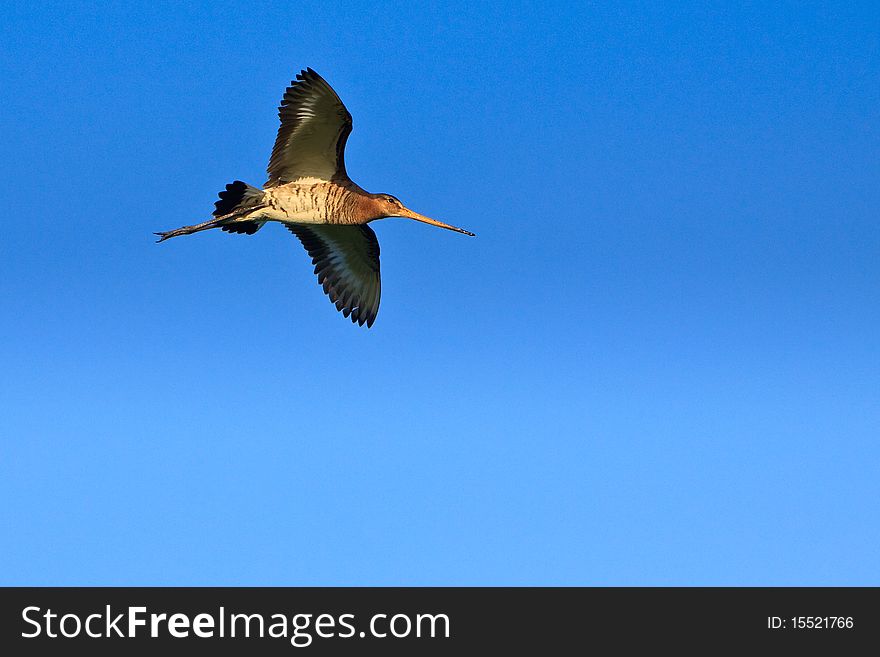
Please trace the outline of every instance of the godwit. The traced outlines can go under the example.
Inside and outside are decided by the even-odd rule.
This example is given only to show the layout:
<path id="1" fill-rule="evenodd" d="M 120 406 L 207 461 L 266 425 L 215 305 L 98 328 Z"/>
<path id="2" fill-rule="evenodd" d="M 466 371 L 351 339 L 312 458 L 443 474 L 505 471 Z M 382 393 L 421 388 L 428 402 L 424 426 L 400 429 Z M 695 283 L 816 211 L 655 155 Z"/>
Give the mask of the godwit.
<path id="1" fill-rule="evenodd" d="M 299 73 L 283 95 L 279 109 L 280 126 L 268 166 L 269 178 L 262 190 L 237 180 L 221 191 L 211 221 L 156 234 L 161 242 L 169 238 L 216 228 L 232 233 L 253 235 L 268 221 L 279 221 L 298 238 L 312 259 L 319 283 L 336 308 L 355 323 L 371 327 L 376 318 L 380 301 L 380 249 L 375 233 L 367 224 L 372 221 L 388 217 L 404 217 L 468 235 L 475 234 L 411 211 L 392 195 L 369 193 L 350 180 L 344 165 L 344 148 L 352 127 L 352 117 L 338 96 L 326 81 L 310 68 Z"/>

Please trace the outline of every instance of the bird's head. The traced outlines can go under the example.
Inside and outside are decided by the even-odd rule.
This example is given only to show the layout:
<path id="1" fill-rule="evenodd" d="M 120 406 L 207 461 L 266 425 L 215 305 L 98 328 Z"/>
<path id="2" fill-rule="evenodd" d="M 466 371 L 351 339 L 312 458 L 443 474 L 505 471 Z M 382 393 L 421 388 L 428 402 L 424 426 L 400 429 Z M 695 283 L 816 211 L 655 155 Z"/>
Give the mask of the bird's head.
<path id="1" fill-rule="evenodd" d="M 388 194 L 375 194 L 373 198 L 376 210 L 378 214 L 377 218 L 394 217 L 403 217 L 413 219 L 431 225 L 443 228 L 468 235 L 473 236 L 475 235 L 468 231 L 430 218 L 415 212 L 409 209 L 405 206 L 395 197 Z"/>

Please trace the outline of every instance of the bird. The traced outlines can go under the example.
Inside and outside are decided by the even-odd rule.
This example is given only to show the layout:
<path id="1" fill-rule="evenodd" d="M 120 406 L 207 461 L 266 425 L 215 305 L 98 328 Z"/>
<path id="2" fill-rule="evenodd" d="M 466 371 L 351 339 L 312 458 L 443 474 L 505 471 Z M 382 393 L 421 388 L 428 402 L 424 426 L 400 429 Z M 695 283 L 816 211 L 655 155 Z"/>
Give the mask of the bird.
<path id="1" fill-rule="evenodd" d="M 389 217 L 402 217 L 471 236 L 472 232 L 436 220 L 410 210 L 395 195 L 368 193 L 349 178 L 344 159 L 346 142 L 352 130 L 352 116 L 332 87 L 313 69 L 307 68 L 296 75 L 284 93 L 278 109 L 280 124 L 267 168 L 268 179 L 261 189 L 236 179 L 219 193 L 211 219 L 202 223 L 157 233 L 158 242 L 215 228 L 229 233 L 253 235 L 268 222 L 279 222 L 297 237 L 311 259 L 318 283 L 338 311 L 357 325 L 370 328 L 376 320 L 381 297 L 380 247 L 375 233 L 368 224 L 373 221 Z"/>

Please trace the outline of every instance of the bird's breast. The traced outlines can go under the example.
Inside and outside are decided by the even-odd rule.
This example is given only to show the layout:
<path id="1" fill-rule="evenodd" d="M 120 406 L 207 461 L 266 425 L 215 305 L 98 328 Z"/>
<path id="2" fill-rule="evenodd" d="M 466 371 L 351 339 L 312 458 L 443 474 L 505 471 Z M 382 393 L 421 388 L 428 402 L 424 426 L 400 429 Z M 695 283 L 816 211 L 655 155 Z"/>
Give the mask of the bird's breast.
<path id="1" fill-rule="evenodd" d="M 353 223 L 350 210 L 353 206 L 352 192 L 335 183 L 319 182 L 310 182 L 290 183 L 266 190 L 266 201 L 269 206 L 266 210 L 269 219 L 299 223 L 336 224 Z"/>

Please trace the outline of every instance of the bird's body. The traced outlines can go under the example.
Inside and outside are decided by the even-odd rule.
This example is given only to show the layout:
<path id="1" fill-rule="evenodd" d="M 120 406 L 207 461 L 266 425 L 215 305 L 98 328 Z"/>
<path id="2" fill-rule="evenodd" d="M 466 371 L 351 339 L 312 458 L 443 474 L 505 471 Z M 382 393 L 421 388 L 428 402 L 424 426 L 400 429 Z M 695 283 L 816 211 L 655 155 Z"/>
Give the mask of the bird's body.
<path id="1" fill-rule="evenodd" d="M 214 220 L 157 234 L 160 242 L 170 238 L 216 228 L 232 233 L 253 234 L 268 222 L 280 222 L 298 237 L 312 258 L 319 283 L 339 310 L 357 324 L 371 326 L 378 311 L 381 285 L 379 273 L 379 246 L 374 232 L 367 226 L 369 222 L 386 217 L 400 216 L 470 235 L 468 231 L 434 220 L 409 210 L 393 196 L 366 192 L 348 177 L 344 163 L 344 147 L 352 128 L 351 116 L 330 86 L 314 71 L 308 69 L 300 73 L 285 93 L 279 111 L 281 123 L 268 167 L 269 179 L 261 190 L 238 180 L 228 185 L 215 204 Z"/>
<path id="2" fill-rule="evenodd" d="M 260 217 L 274 221 L 310 224 L 335 224 L 346 225 L 366 223 L 375 212 L 374 202 L 370 195 L 351 181 L 331 182 L 309 179 L 287 183 L 265 190 L 266 209 L 257 212 Z"/>

